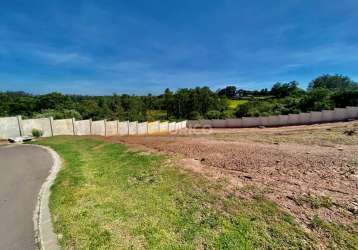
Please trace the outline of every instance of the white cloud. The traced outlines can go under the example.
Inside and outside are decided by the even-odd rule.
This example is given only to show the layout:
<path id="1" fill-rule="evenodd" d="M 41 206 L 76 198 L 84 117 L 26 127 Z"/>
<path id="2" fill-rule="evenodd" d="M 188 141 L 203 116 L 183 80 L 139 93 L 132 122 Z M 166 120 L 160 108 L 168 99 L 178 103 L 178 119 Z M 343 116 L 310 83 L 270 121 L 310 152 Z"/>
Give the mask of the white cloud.
<path id="1" fill-rule="evenodd" d="M 34 51 L 34 55 L 39 57 L 39 58 L 44 60 L 51 64 L 56 64 L 54 65 L 63 64 L 75 64 L 79 65 L 88 64 L 92 62 L 92 59 L 88 56 L 81 54 L 77 52 L 65 52 L 53 51 L 49 51 L 37 50 L 39 51 Z"/>

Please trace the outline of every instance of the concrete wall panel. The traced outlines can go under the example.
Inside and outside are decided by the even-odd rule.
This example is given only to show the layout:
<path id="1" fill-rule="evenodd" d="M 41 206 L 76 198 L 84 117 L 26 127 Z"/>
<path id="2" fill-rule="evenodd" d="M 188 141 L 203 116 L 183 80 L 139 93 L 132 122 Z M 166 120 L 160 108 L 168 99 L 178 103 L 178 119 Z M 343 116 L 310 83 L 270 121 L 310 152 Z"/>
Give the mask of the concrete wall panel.
<path id="1" fill-rule="evenodd" d="M 181 121 L 180 124 L 180 129 L 182 129 L 186 128 L 186 121 Z"/>
<path id="2" fill-rule="evenodd" d="M 220 119 L 222 120 L 217 119 L 219 120 L 211 120 L 211 123 L 212 127 L 217 128 L 226 128 L 227 126 L 227 121 L 225 120 Z"/>
<path id="3" fill-rule="evenodd" d="M 280 117 L 278 116 L 268 116 L 267 123 L 266 127 L 267 126 L 270 127 L 279 126 L 280 124 Z"/>
<path id="4" fill-rule="evenodd" d="M 347 115 L 349 119 L 358 119 L 358 107 L 347 107 Z"/>
<path id="5" fill-rule="evenodd" d="M 118 134 L 118 121 L 106 121 L 106 136 L 113 136 Z"/>
<path id="6" fill-rule="evenodd" d="M 242 127 L 242 119 L 240 118 L 236 119 L 226 119 L 227 126 L 230 128 L 237 128 Z"/>
<path id="7" fill-rule="evenodd" d="M 287 124 L 290 125 L 295 125 L 299 124 L 299 114 L 289 114 L 288 116 L 288 120 Z"/>
<path id="8" fill-rule="evenodd" d="M 3 139 L 8 139 L 9 137 L 13 137 L 20 136 L 20 130 L 17 117 L 3 117 L 5 118 L 0 118 L 0 138 Z"/>
<path id="9" fill-rule="evenodd" d="M 53 128 L 53 135 L 74 135 L 74 127 L 73 120 L 71 119 L 60 119 L 58 120 L 53 120 L 52 124 Z"/>
<path id="10" fill-rule="evenodd" d="M 171 131 L 175 131 L 176 127 L 176 122 L 170 122 L 169 125 L 169 129 L 170 133 Z"/>
<path id="11" fill-rule="evenodd" d="M 279 115 L 279 118 L 280 126 L 284 126 L 288 125 L 288 115 Z"/>
<path id="12" fill-rule="evenodd" d="M 181 129 L 181 125 L 179 121 L 178 123 L 177 121 L 175 130 L 177 131 Z"/>
<path id="13" fill-rule="evenodd" d="M 317 112 L 313 111 L 311 112 L 310 113 L 310 123 L 321 123 L 322 121 L 322 112 Z"/>
<path id="14" fill-rule="evenodd" d="M 310 113 L 300 113 L 299 116 L 299 124 L 301 125 L 310 124 L 311 117 Z"/>
<path id="15" fill-rule="evenodd" d="M 106 133 L 105 122 L 104 120 L 101 120 L 97 121 L 92 121 L 92 135 L 98 135 L 105 136 Z"/>
<path id="16" fill-rule="evenodd" d="M 137 135 L 137 126 L 138 122 L 136 121 L 134 122 L 129 122 L 129 127 L 128 125 L 129 131 L 129 135 Z"/>
<path id="17" fill-rule="evenodd" d="M 196 121 L 194 120 L 189 120 L 187 124 L 188 124 L 188 127 L 193 127 L 196 123 Z"/>
<path id="18" fill-rule="evenodd" d="M 75 134 L 78 135 L 90 135 L 91 133 L 91 120 L 81 120 L 79 121 L 75 121 Z"/>
<path id="19" fill-rule="evenodd" d="M 265 116 L 267 117 L 264 116 L 262 117 L 260 117 L 260 121 L 262 126 L 266 126 L 265 127 L 270 125 L 269 121 L 269 117 Z"/>
<path id="20" fill-rule="evenodd" d="M 52 134 L 51 123 L 50 118 L 40 118 L 38 119 L 30 119 L 22 120 L 22 126 L 24 134 L 24 135 L 28 135 L 31 136 L 32 134 L 32 130 L 34 129 L 41 130 L 43 133 L 43 137 L 48 137 L 52 136 Z"/>
<path id="21" fill-rule="evenodd" d="M 138 135 L 147 135 L 148 133 L 148 123 L 146 122 L 141 122 L 143 123 L 138 123 Z"/>
<path id="22" fill-rule="evenodd" d="M 160 125 L 160 133 L 168 133 L 169 131 L 169 122 L 165 121 L 166 122 L 161 122 Z"/>
<path id="23" fill-rule="evenodd" d="M 334 120 L 337 121 L 343 121 L 349 118 L 348 113 L 346 109 L 344 108 L 335 108 L 334 111 Z"/>
<path id="24" fill-rule="evenodd" d="M 322 116 L 323 122 L 330 122 L 334 121 L 335 117 L 334 119 L 334 111 L 332 110 L 323 110 L 322 112 Z"/>
<path id="25" fill-rule="evenodd" d="M 242 126 L 245 127 L 256 127 L 261 125 L 261 119 L 258 117 L 243 117 L 242 120 Z"/>
<path id="26" fill-rule="evenodd" d="M 156 122 L 152 122 L 148 123 L 148 134 L 155 134 L 160 132 L 160 122 L 158 121 L 154 121 Z"/>
<path id="27" fill-rule="evenodd" d="M 124 135 L 128 135 L 129 133 L 128 127 L 129 125 L 129 121 L 125 121 L 123 122 L 119 122 L 118 125 L 118 134 L 124 136 Z"/>
<path id="28" fill-rule="evenodd" d="M 212 120 L 192 120 L 187 122 L 188 127 L 193 128 L 197 128 L 208 127 L 212 126 L 211 121 Z"/>

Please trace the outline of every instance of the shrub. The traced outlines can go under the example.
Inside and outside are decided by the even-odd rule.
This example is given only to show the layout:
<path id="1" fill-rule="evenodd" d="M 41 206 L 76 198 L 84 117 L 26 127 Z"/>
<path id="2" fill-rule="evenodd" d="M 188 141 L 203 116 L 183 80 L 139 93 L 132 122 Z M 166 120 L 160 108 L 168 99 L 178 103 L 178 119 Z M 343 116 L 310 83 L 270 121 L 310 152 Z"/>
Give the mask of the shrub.
<path id="1" fill-rule="evenodd" d="M 233 110 L 226 110 L 221 113 L 221 118 L 224 119 L 231 118 L 235 118 L 235 111 Z"/>
<path id="2" fill-rule="evenodd" d="M 32 132 L 32 136 L 36 137 L 37 138 L 41 137 L 43 134 L 43 132 L 41 130 L 37 129 L 33 129 Z"/>
<path id="3" fill-rule="evenodd" d="M 220 111 L 214 110 L 210 110 L 212 111 L 208 111 L 206 115 L 207 118 L 210 119 L 219 119 L 221 115 Z"/>
<path id="4" fill-rule="evenodd" d="M 196 111 L 192 111 L 190 114 L 190 119 L 194 120 L 198 120 L 203 118 L 202 117 L 200 113 Z"/>

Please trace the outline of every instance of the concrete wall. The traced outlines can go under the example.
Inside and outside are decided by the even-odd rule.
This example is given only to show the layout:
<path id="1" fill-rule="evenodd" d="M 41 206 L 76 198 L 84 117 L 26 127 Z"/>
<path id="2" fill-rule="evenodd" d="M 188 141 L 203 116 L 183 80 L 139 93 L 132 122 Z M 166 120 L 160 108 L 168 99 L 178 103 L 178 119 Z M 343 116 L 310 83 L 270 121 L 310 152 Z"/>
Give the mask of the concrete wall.
<path id="1" fill-rule="evenodd" d="M 347 107 L 347 115 L 349 119 L 353 119 L 357 117 L 358 117 L 358 107 Z"/>
<path id="2" fill-rule="evenodd" d="M 166 122 L 161 122 L 160 125 L 160 133 L 168 133 L 169 131 L 169 122 L 165 121 Z"/>
<path id="3" fill-rule="evenodd" d="M 129 122 L 107 121 L 104 120 L 98 121 L 85 120 L 81 121 L 75 121 L 75 119 L 66 119 L 54 120 L 50 118 L 31 119 L 23 120 L 19 117 L 6 117 L 0 118 L 0 139 L 5 139 L 22 135 L 31 135 L 34 128 L 43 131 L 43 136 L 62 135 L 100 135 L 104 136 L 123 135 L 140 135 L 161 133 L 165 133 L 183 129 L 187 127 L 192 128 L 231 128 L 250 127 L 265 126 L 269 127 L 291 125 L 299 125 L 328 122 L 343 121 L 350 119 L 358 119 L 358 107 L 347 107 L 345 108 L 336 108 L 333 110 L 324 110 L 320 112 L 315 112 L 295 114 L 271 116 L 267 117 L 246 117 L 237 119 L 215 120 L 202 120 L 174 122 L 159 122 L 159 121 L 148 123 Z"/>
<path id="4" fill-rule="evenodd" d="M 346 109 L 344 108 L 335 108 L 334 111 L 334 118 L 336 121 L 340 121 L 348 118 L 348 113 Z"/>
<path id="5" fill-rule="evenodd" d="M 269 126 L 269 117 L 260 117 L 261 126 Z"/>
<path id="6" fill-rule="evenodd" d="M 299 124 L 299 114 L 289 114 L 288 117 L 288 125 L 294 125 Z"/>
<path id="7" fill-rule="evenodd" d="M 78 121 L 75 121 L 75 134 L 78 135 L 91 135 L 91 120 L 82 120 Z"/>
<path id="8" fill-rule="evenodd" d="M 30 119 L 22 120 L 22 123 L 23 135 L 27 135 L 31 136 L 32 134 L 32 130 L 34 129 L 41 130 L 43 134 L 44 137 L 47 137 L 52 136 L 52 129 L 51 122 L 51 118 L 41 118 L 37 119 Z"/>
<path id="9" fill-rule="evenodd" d="M 19 117 L 8 117 L 0 118 L 0 139 L 7 139 L 10 137 L 14 137 L 22 135 L 32 135 L 32 130 L 37 129 L 42 131 L 44 137 L 56 135 L 92 135 L 111 136 L 120 135 L 124 136 L 131 135 L 147 135 L 149 130 L 151 134 L 162 133 L 168 133 L 172 131 L 183 129 L 187 127 L 187 121 L 175 122 L 170 123 L 166 121 L 162 122 L 157 121 L 149 123 L 145 122 L 142 123 L 125 121 L 121 122 L 117 121 L 110 121 L 102 120 L 98 121 L 86 120 L 64 119 L 54 120 L 50 118 L 29 119 L 23 120 Z"/>
<path id="10" fill-rule="evenodd" d="M 105 120 L 101 120 L 99 121 L 92 121 L 92 135 L 98 135 L 105 136 L 106 134 Z"/>
<path id="11" fill-rule="evenodd" d="M 310 122 L 313 123 L 321 123 L 322 121 L 323 115 L 322 117 L 322 112 L 310 112 Z"/>
<path id="12" fill-rule="evenodd" d="M 9 137 L 13 137 L 20 136 L 20 130 L 19 126 L 18 117 L 3 117 L 5 118 L 0 118 L 0 139 L 8 139 Z"/>
<path id="13" fill-rule="evenodd" d="M 236 119 L 229 119 L 225 120 L 227 121 L 227 127 L 230 128 L 242 127 L 242 119 L 240 118 Z"/>
<path id="14" fill-rule="evenodd" d="M 214 127 L 219 128 L 223 128 L 227 127 L 227 121 L 225 120 L 211 120 L 211 123 Z M 181 123 L 182 125 L 182 122 Z M 182 129 L 182 126 L 181 127 Z"/>
<path id="15" fill-rule="evenodd" d="M 160 132 L 160 122 L 158 121 L 154 121 L 156 122 L 152 122 L 148 123 L 148 134 L 156 134 Z"/>
<path id="16" fill-rule="evenodd" d="M 121 136 L 129 135 L 129 131 L 128 129 L 129 125 L 129 121 L 124 121 L 126 122 L 119 122 L 118 125 L 118 135 L 123 135 Z"/>
<path id="17" fill-rule="evenodd" d="M 243 117 L 242 120 L 242 126 L 245 127 L 256 127 L 261 125 L 261 121 L 260 117 Z"/>
<path id="18" fill-rule="evenodd" d="M 188 121 L 188 127 L 193 128 L 209 128 L 213 127 L 213 123 L 211 122 L 214 120 L 194 120 L 196 121 L 190 120 L 192 121 Z M 176 129 L 180 128 L 180 125 L 178 125 L 177 124 Z"/>
<path id="19" fill-rule="evenodd" d="M 331 122 L 335 120 L 334 115 L 334 111 L 332 110 L 323 110 L 322 113 L 322 121 L 325 122 Z"/>
<path id="20" fill-rule="evenodd" d="M 181 129 L 181 125 L 180 122 L 177 122 L 176 125 L 175 130 L 180 130 Z"/>
<path id="21" fill-rule="evenodd" d="M 284 126 L 288 125 L 288 121 L 289 117 L 288 115 L 279 115 L 279 118 L 280 126 Z"/>
<path id="22" fill-rule="evenodd" d="M 138 123 L 138 128 L 137 126 L 138 131 L 138 135 L 147 135 L 148 133 L 148 122 L 141 122 L 143 123 Z"/>
<path id="23" fill-rule="evenodd" d="M 118 134 L 118 121 L 107 121 L 105 122 L 106 126 L 106 134 L 104 135 L 109 136 L 113 136 Z"/>
<path id="24" fill-rule="evenodd" d="M 137 135 L 137 126 L 138 122 L 136 121 L 134 122 L 129 122 L 129 126 L 128 127 L 129 131 L 129 135 Z"/>
<path id="25" fill-rule="evenodd" d="M 308 124 L 312 123 L 309 121 L 311 121 L 311 117 L 310 113 L 300 113 L 299 116 L 299 124 L 306 125 L 304 124 Z"/>
<path id="26" fill-rule="evenodd" d="M 61 119 L 59 120 L 53 120 L 52 123 L 53 134 L 54 136 L 59 135 L 74 135 L 74 120 L 72 119 Z"/>
<path id="27" fill-rule="evenodd" d="M 169 132 L 175 131 L 176 129 L 176 122 L 170 122 L 169 125 Z"/>
<path id="28" fill-rule="evenodd" d="M 187 122 L 187 126 L 191 128 L 222 128 L 224 127 L 229 128 L 252 127 L 265 126 L 269 127 L 291 125 L 301 125 L 326 122 L 343 121 L 350 119 L 358 119 L 358 107 L 348 107 L 344 108 L 336 108 L 333 110 L 324 110 L 320 112 L 315 112 L 295 114 L 284 115 L 280 115 L 264 117 L 247 117 L 235 119 L 217 120 L 192 120 Z M 178 130 L 178 124 L 177 127 Z"/>

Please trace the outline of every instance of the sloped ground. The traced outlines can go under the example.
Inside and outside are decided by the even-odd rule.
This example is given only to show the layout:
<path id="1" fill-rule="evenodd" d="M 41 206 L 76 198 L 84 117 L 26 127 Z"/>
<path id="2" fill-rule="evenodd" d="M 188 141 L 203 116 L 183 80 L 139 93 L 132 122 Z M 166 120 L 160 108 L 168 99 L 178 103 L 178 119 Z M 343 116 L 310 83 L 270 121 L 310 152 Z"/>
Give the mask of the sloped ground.
<path id="1" fill-rule="evenodd" d="M 259 194 L 270 198 L 295 216 L 297 220 L 309 230 L 313 229 L 321 235 L 323 240 L 345 234 L 349 237 L 357 233 L 358 191 L 358 122 L 305 126 L 281 128 L 214 130 L 185 131 L 180 135 L 141 137 L 114 137 L 106 139 L 112 142 L 121 142 L 143 146 L 183 158 L 186 166 L 216 178 L 228 178 L 228 188 L 235 191 L 236 195 L 246 197 Z"/>
<path id="2" fill-rule="evenodd" d="M 63 249 L 316 249 L 321 246 L 320 242 L 296 223 L 294 219 L 271 201 L 258 196 L 250 200 L 243 200 L 225 191 L 225 181 L 212 182 L 200 174 L 185 170 L 161 155 L 144 152 L 133 152 L 125 145 L 109 143 L 91 138 L 68 136 L 59 136 L 40 140 L 36 142 L 51 147 L 57 151 L 63 160 L 63 166 L 51 190 L 50 207 L 55 230 Z M 340 243 L 341 248 L 352 243 Z"/>

